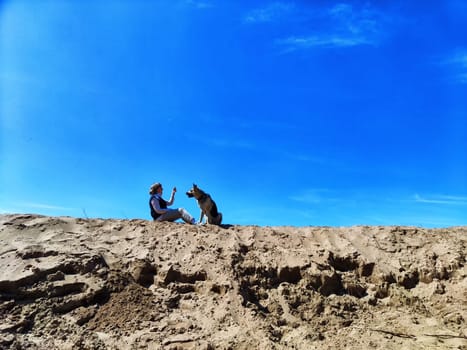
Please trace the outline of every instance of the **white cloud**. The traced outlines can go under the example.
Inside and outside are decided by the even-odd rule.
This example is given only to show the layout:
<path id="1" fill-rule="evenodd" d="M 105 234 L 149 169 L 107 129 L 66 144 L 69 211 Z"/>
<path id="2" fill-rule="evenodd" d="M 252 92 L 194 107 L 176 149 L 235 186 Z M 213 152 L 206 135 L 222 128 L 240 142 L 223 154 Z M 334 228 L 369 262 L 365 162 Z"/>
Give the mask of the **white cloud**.
<path id="1" fill-rule="evenodd" d="M 236 139 L 230 138 L 232 139 L 222 138 L 208 138 L 201 140 L 204 144 L 217 148 L 241 149 L 244 150 L 255 150 L 259 147 L 252 142 L 245 139 Z M 196 143 L 201 141 L 198 139 L 196 139 Z"/>
<path id="2" fill-rule="evenodd" d="M 462 84 L 467 84 L 467 49 L 459 49 L 454 53 L 447 58 L 442 61 L 441 64 L 451 69 L 455 81 Z"/>
<path id="3" fill-rule="evenodd" d="M 322 189 L 318 188 L 316 189 L 312 189 L 304 190 L 303 192 L 289 197 L 290 200 L 308 204 L 316 204 L 321 203 L 327 201 L 336 201 L 336 198 L 331 198 L 330 195 L 332 195 L 331 191 L 327 189 Z"/>
<path id="4" fill-rule="evenodd" d="M 455 226 L 460 223 L 455 219 L 449 217 L 445 217 L 421 216 L 416 213 L 410 215 L 402 214 L 404 215 L 390 215 L 386 217 L 378 216 L 371 216 L 367 218 L 369 221 L 373 222 L 378 225 L 385 225 L 387 226 L 396 225 L 424 227 L 444 227 Z"/>
<path id="5" fill-rule="evenodd" d="M 364 7 L 360 9 L 356 9 L 352 5 L 340 3 L 334 6 L 335 7 L 330 8 L 328 12 L 330 17 L 334 22 L 337 28 L 349 34 L 371 36 L 377 34 L 382 30 L 381 25 L 386 22 L 387 18 L 384 14 L 370 7 Z"/>
<path id="6" fill-rule="evenodd" d="M 317 189 L 309 189 L 305 190 L 299 194 L 290 197 L 290 199 L 295 201 L 312 203 L 325 202 L 342 202 L 360 200 L 367 202 L 388 202 L 398 203 L 405 202 L 407 203 L 412 202 L 429 204 L 452 205 L 463 206 L 467 205 L 467 196 L 441 195 L 422 196 L 418 194 L 414 194 L 409 200 L 405 199 L 405 200 L 383 197 L 384 196 L 373 196 L 366 194 L 358 194 L 350 192 L 340 193 L 340 194 L 333 190 L 329 189 Z"/>
<path id="7" fill-rule="evenodd" d="M 39 209 L 56 210 L 65 211 L 76 210 L 73 208 L 71 208 L 53 205 L 40 203 L 35 203 L 27 202 L 25 203 L 21 203 L 21 207 L 28 209 Z"/>
<path id="8" fill-rule="evenodd" d="M 282 154 L 285 158 L 295 161 L 304 162 L 308 162 L 320 164 L 330 164 L 331 162 L 327 159 L 307 154 L 302 153 L 284 152 L 279 153 Z M 275 154 L 276 154 L 280 152 L 275 150 Z"/>
<path id="9" fill-rule="evenodd" d="M 467 84 L 467 71 L 466 73 L 462 73 L 458 74 L 457 79 L 458 82 L 462 84 Z"/>
<path id="10" fill-rule="evenodd" d="M 298 195 L 295 196 L 291 196 L 290 199 L 294 201 L 310 204 L 315 204 L 320 203 L 322 202 L 322 198 L 319 196 L 315 194 L 311 193 L 306 193 Z"/>
<path id="11" fill-rule="evenodd" d="M 244 17 L 244 22 L 249 23 L 260 23 L 273 22 L 279 20 L 288 14 L 292 12 L 296 5 L 292 3 L 280 2 L 275 2 L 271 3 L 264 7 L 255 9 L 247 13 Z"/>
<path id="12" fill-rule="evenodd" d="M 290 37 L 285 39 L 281 39 L 277 40 L 276 44 L 285 48 L 285 52 L 288 52 L 303 49 L 314 48 L 340 48 L 357 46 L 362 45 L 370 45 L 374 43 L 370 40 L 362 36 L 341 36 L 337 35 L 329 36 L 324 35 L 320 36 L 298 37 Z"/>
<path id="13" fill-rule="evenodd" d="M 52 213 L 56 216 L 56 212 L 66 212 L 75 211 L 77 208 L 71 208 L 60 206 L 41 203 L 27 202 L 19 202 L 15 203 L 10 203 L 10 205 L 4 207 L 0 207 L 0 214 L 19 213 L 31 212 L 46 213 L 44 214 Z"/>
<path id="14" fill-rule="evenodd" d="M 455 205 L 467 205 L 467 197 L 459 196 L 454 196 L 440 195 L 428 197 L 423 197 L 417 194 L 415 194 L 413 198 L 414 202 L 430 204 Z"/>
<path id="15" fill-rule="evenodd" d="M 280 38 L 276 40 L 276 45 L 280 47 L 284 48 L 283 52 L 316 48 L 328 49 L 337 48 L 347 48 L 365 45 L 378 45 L 382 40 L 386 34 L 388 25 L 393 19 L 388 15 L 372 7 L 368 6 L 357 7 L 350 4 L 340 3 L 332 7 L 321 9 L 302 9 L 296 11 L 300 16 L 304 29 L 309 27 L 314 28 L 312 32 L 306 34 L 298 33 L 285 38 Z M 264 19 L 272 17 L 265 14 Z"/>
<path id="16" fill-rule="evenodd" d="M 203 9 L 212 8 L 213 6 L 213 4 L 209 2 L 205 1 L 197 0 L 186 0 L 185 3 L 186 5 L 191 6 L 198 9 Z"/>

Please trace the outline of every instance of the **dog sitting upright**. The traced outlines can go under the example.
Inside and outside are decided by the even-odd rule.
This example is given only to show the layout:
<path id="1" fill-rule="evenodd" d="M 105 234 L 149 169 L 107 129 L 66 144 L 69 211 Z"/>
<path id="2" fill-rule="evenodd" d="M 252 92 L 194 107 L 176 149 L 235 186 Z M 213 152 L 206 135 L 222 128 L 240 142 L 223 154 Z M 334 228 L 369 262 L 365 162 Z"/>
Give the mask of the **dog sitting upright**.
<path id="1" fill-rule="evenodd" d="M 193 184 L 193 187 L 185 194 L 190 198 L 194 197 L 197 201 L 199 208 L 200 206 L 201 213 L 199 223 L 201 224 L 205 215 L 207 218 L 207 223 L 209 224 L 220 225 L 222 221 L 222 213 L 219 213 L 217 207 L 216 203 L 212 200 L 211 196 L 202 190 L 195 184 Z"/>

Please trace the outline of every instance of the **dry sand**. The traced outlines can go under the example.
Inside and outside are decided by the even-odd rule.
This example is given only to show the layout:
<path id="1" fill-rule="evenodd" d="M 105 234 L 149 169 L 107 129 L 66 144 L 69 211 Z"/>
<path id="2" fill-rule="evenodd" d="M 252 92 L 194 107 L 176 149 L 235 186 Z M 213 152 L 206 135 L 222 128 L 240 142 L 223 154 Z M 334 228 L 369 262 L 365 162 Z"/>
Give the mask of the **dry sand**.
<path id="1" fill-rule="evenodd" d="M 409 349 L 467 349 L 467 226 L 442 229 L 427 229 L 412 227 L 315 227 L 197 226 L 175 223 L 156 223 L 144 220 L 111 220 L 29 215 L 0 215 L 0 349 Z"/>

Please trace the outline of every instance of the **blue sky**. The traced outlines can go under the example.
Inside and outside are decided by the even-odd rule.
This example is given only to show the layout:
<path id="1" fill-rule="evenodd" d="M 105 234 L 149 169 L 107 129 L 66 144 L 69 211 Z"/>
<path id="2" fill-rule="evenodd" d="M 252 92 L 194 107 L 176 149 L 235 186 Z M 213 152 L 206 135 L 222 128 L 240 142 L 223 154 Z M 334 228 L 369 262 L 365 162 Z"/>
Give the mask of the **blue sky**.
<path id="1" fill-rule="evenodd" d="M 198 218 L 197 204 L 183 194 L 194 182 L 211 194 L 224 214 L 224 223 L 267 225 L 414 225 L 440 227 L 467 224 L 467 1 L 218 1 L 212 0 L 122 1 L 38 1 L 5 0 L 0 3 L 0 212 L 111 218 L 149 218 L 148 189 L 152 182 L 162 181 L 168 198 L 171 187 L 178 186 L 175 206 L 184 207 Z"/>

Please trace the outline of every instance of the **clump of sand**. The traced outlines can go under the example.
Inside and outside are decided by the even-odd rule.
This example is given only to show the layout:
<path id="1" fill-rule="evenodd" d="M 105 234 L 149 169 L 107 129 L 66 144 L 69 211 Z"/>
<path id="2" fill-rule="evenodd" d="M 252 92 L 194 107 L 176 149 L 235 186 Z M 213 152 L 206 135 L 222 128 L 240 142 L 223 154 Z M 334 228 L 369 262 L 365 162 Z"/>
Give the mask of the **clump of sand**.
<path id="1" fill-rule="evenodd" d="M 316 227 L 196 226 L 174 223 L 156 223 L 144 220 L 110 220 L 30 215 L 0 215 L 0 349 L 313 349 L 467 349 L 467 226 L 442 229 L 426 229 L 414 227 Z"/>

